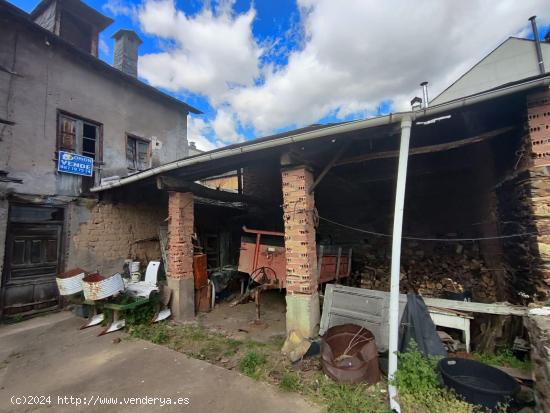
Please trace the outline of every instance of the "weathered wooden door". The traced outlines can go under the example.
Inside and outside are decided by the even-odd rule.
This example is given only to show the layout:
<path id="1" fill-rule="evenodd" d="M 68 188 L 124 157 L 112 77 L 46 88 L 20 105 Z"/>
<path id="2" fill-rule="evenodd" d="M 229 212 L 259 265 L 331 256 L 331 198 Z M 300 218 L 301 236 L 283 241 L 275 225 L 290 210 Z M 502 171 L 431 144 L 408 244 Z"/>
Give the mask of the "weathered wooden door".
<path id="1" fill-rule="evenodd" d="M 6 250 L 2 284 L 2 314 L 7 315 L 39 310 L 57 305 L 58 295 L 54 279 L 59 270 L 61 251 L 62 217 L 62 209 L 58 208 L 27 206 L 11 206 L 10 211 L 10 219 L 6 243 Z"/>

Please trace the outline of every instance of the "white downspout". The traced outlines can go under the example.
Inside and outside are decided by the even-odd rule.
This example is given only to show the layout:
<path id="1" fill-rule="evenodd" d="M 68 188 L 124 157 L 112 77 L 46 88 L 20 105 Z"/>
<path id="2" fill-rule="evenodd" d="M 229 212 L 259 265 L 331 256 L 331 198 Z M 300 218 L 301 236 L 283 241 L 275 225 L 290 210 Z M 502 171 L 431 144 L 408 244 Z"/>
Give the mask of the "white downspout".
<path id="1" fill-rule="evenodd" d="M 389 356 L 388 379 L 391 384 L 397 369 L 398 332 L 399 330 L 399 294 L 401 243 L 404 203 L 406 184 L 410 137 L 412 122 L 410 117 L 404 117 L 401 122 L 401 136 L 396 191 L 392 245 L 391 277 L 390 288 L 389 327 Z M 390 407 L 397 412 L 401 412 L 398 402 L 395 400 L 397 393 L 395 386 L 390 384 L 388 388 L 390 400 Z"/>

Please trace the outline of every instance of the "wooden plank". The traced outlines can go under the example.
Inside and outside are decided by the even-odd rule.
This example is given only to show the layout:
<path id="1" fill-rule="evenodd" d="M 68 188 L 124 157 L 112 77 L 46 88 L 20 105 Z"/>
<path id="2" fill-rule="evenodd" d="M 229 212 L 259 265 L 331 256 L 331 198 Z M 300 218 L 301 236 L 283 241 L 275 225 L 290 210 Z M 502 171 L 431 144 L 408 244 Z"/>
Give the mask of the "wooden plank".
<path id="1" fill-rule="evenodd" d="M 448 143 L 425 146 L 413 148 L 409 149 L 409 156 L 424 154 L 454 149 L 463 146 L 480 142 L 498 136 L 507 132 L 511 131 L 514 127 L 505 127 L 468 138 L 457 140 Z M 366 161 L 370 160 L 392 158 L 398 157 L 399 151 L 396 150 L 392 151 L 388 151 L 364 154 L 338 161 L 333 166 L 338 166 Z"/>
<path id="2" fill-rule="evenodd" d="M 309 194 L 312 194 L 317 186 L 322 180 L 325 176 L 341 157 L 350 145 L 351 141 L 347 141 L 342 145 L 330 161 L 324 168 L 315 180 L 309 190 Z"/>
<path id="3" fill-rule="evenodd" d="M 500 315 L 509 315 L 526 316 L 528 311 L 527 307 L 518 306 L 507 303 L 484 303 L 470 302 L 433 298 L 423 297 L 424 301 L 427 306 L 460 311 L 469 312 Z"/>

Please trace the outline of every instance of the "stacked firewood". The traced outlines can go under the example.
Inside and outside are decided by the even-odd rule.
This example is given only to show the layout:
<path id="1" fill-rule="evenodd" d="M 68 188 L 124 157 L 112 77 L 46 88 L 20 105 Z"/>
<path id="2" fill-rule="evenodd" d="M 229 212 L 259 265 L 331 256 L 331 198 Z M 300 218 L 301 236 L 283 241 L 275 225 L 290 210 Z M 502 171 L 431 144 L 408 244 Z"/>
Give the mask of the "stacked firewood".
<path id="1" fill-rule="evenodd" d="M 424 296 L 464 300 L 469 299 L 479 302 L 496 302 L 496 297 L 494 273 L 499 273 L 493 269 L 489 269 L 479 255 L 479 250 L 476 245 L 451 244 L 442 246 L 426 245 L 414 242 L 404 243 L 402 254 L 401 279 L 401 292 L 416 291 Z M 355 285 L 365 288 L 384 291 L 389 291 L 390 283 L 390 271 L 391 261 L 389 256 L 381 256 L 366 250 L 364 254 L 356 254 L 354 264 L 355 270 L 354 275 Z"/>

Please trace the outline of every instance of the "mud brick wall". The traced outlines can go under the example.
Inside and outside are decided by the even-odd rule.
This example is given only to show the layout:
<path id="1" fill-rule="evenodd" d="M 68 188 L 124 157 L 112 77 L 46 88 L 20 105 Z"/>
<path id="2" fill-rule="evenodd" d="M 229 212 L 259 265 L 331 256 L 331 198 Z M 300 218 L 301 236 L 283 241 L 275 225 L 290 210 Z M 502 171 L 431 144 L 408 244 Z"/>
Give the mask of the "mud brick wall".
<path id="1" fill-rule="evenodd" d="M 534 370 L 535 386 L 535 392 L 537 403 L 537 411 L 541 413 L 546 412 L 550 412 L 550 317 L 546 316 L 529 316 L 526 320 L 527 327 L 529 332 L 531 344 L 531 358 Z"/>
<path id="2" fill-rule="evenodd" d="M 90 271 L 98 270 L 101 274 L 108 275 L 121 271 L 125 259 L 134 259 L 140 261 L 144 264 L 151 260 L 157 260 L 161 258 L 160 248 L 158 238 L 160 225 L 166 217 L 167 213 L 164 209 L 143 204 L 117 203 L 98 203 L 91 208 L 87 221 L 81 224 L 71 237 L 70 259 L 67 267 L 77 266 Z"/>
<path id="3" fill-rule="evenodd" d="M 286 169 L 282 171 L 283 204 L 284 216 L 285 242 L 287 264 L 286 269 L 287 274 L 286 278 L 288 294 L 312 294 L 317 291 L 318 284 L 316 244 L 315 237 L 316 233 L 314 219 L 314 196 L 309 194 L 309 189 L 313 183 L 313 174 L 303 166 L 298 168 Z"/>
<path id="4" fill-rule="evenodd" d="M 194 229 L 194 201 L 192 193 L 169 192 L 169 214 L 168 237 L 168 275 L 173 278 L 180 279 L 184 279 L 193 278 L 193 250 L 192 237 Z"/>

